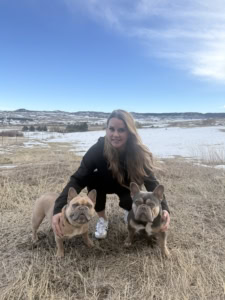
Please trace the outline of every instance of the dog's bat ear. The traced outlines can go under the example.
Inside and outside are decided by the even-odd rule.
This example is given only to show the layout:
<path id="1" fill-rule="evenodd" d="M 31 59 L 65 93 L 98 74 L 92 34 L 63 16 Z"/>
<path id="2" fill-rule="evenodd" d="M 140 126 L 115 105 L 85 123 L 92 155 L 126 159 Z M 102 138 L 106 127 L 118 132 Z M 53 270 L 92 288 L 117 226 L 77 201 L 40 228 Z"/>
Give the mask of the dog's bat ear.
<path id="1" fill-rule="evenodd" d="M 159 200 L 163 200 L 164 188 L 164 186 L 162 185 L 158 185 L 153 192 L 153 193 Z"/>
<path id="2" fill-rule="evenodd" d="M 95 189 L 91 190 L 88 194 L 88 198 L 89 197 L 95 205 L 96 201 L 97 191 Z"/>
<path id="3" fill-rule="evenodd" d="M 70 187 L 68 193 L 67 202 L 69 203 L 71 200 L 77 196 L 77 194 L 76 190 L 72 187 Z"/>
<path id="4" fill-rule="evenodd" d="M 133 196 L 138 193 L 140 192 L 140 188 L 139 187 L 135 182 L 131 182 L 130 184 L 130 188 L 131 196 Z"/>

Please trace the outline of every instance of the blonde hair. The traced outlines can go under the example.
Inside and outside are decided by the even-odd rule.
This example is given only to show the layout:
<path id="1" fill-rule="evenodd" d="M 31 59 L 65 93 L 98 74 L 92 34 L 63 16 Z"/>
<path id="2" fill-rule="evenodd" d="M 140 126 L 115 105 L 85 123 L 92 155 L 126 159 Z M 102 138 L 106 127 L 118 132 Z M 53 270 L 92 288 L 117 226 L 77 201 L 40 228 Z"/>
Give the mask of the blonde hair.
<path id="1" fill-rule="evenodd" d="M 140 185 L 142 185 L 144 181 L 144 177 L 153 172 L 153 158 L 152 154 L 147 147 L 143 144 L 141 139 L 137 131 L 134 120 L 131 114 L 123 110 L 114 110 L 110 115 L 107 121 L 107 128 L 111 118 L 116 118 L 123 121 L 128 132 L 128 137 L 125 149 L 125 162 L 127 169 L 128 180 L 133 181 Z M 119 154 L 118 150 L 114 148 L 108 140 L 106 135 L 104 146 L 104 155 L 108 162 L 109 168 L 112 172 L 113 176 L 121 185 L 125 186 L 125 175 L 123 169 L 120 164 L 119 159 Z"/>

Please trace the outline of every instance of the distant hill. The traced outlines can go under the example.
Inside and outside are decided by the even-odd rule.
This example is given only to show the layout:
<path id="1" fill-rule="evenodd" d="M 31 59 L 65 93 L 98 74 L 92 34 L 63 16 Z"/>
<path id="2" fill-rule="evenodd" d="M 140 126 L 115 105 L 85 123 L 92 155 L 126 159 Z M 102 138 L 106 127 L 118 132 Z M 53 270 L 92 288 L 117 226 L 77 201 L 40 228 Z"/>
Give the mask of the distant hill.
<path id="1" fill-rule="evenodd" d="M 135 119 L 152 118 L 156 117 L 161 119 L 164 118 L 169 119 L 167 118 L 178 119 L 198 119 L 219 118 L 225 118 L 225 113 L 201 113 L 195 112 L 175 113 L 143 113 L 131 112 L 131 113 Z M 70 113 L 70 114 L 78 116 L 85 116 L 103 118 L 107 118 L 110 114 L 110 113 L 91 111 L 77 111 L 79 112 L 74 112 Z"/>
<path id="2" fill-rule="evenodd" d="M 37 125 L 61 126 L 65 126 L 65 124 L 70 124 L 86 122 L 90 126 L 93 128 L 99 127 L 104 128 L 106 121 L 110 114 L 110 113 L 95 111 L 87 111 L 67 112 L 58 110 L 52 111 L 38 111 L 28 110 L 24 108 L 21 108 L 14 111 L 0 111 L 0 125 L 4 126 L 7 125 L 32 125 L 39 126 Z M 196 112 L 172 113 L 148 113 L 150 112 L 143 113 L 131 112 L 139 127 L 152 127 L 183 126 L 194 126 L 198 125 L 203 126 L 225 125 L 225 113 L 205 113 L 205 114 Z"/>
<path id="3" fill-rule="evenodd" d="M 13 112 L 30 112 L 30 110 L 27 110 L 23 108 L 19 109 L 18 109 Z"/>
<path id="4" fill-rule="evenodd" d="M 156 117 L 162 119 L 160 118 L 185 119 L 199 119 L 218 118 L 225 118 L 225 113 L 207 113 L 189 112 L 185 112 L 163 113 L 148 113 L 150 112 L 143 113 L 131 112 L 134 118 L 138 119 L 141 118 L 152 118 Z M 108 117 L 110 113 L 95 111 L 86 111 L 68 112 L 59 110 L 49 111 L 40 111 L 28 110 L 23 108 L 12 111 L 11 112 L 11 113 L 15 112 L 16 113 L 40 113 L 55 114 L 59 113 L 60 114 L 65 114 L 77 116 L 83 117 L 81 116 L 89 117 L 106 118 Z M 10 110 L 6 112 L 10 113 Z"/>
<path id="5" fill-rule="evenodd" d="M 225 113 L 202 113 L 194 112 L 176 113 L 141 113 L 131 112 L 134 117 L 137 118 L 154 117 L 165 118 L 169 118 L 176 119 L 178 118 L 183 119 L 199 119 L 218 118 L 225 118 Z"/>

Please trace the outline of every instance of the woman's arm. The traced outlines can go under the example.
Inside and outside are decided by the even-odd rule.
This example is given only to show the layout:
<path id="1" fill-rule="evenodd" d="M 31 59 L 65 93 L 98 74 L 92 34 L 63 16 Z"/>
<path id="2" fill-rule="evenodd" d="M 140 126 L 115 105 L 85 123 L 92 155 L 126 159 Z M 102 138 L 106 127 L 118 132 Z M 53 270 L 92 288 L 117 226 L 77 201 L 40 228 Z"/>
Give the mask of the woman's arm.
<path id="1" fill-rule="evenodd" d="M 68 192 L 70 187 L 74 187 L 78 194 L 86 185 L 87 187 L 88 178 L 96 168 L 96 159 L 98 159 L 100 147 L 99 146 L 97 142 L 96 144 L 91 147 L 84 156 L 79 167 L 75 173 L 71 176 L 69 181 L 58 198 L 56 199 L 54 208 L 53 213 L 53 215 L 60 213 L 64 205 L 66 205 L 67 201 Z"/>

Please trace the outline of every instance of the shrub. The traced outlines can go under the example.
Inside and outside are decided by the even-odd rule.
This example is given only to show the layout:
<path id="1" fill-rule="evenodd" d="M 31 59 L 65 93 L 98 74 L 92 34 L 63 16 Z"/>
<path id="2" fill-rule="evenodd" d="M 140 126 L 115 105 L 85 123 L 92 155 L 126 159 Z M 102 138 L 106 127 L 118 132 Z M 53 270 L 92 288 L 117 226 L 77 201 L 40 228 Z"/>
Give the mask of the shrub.
<path id="1" fill-rule="evenodd" d="M 54 132 L 63 133 L 65 132 L 65 129 L 59 126 L 53 126 L 55 127 L 51 127 L 49 130 L 50 132 Z"/>
<path id="2" fill-rule="evenodd" d="M 36 130 L 39 131 L 48 131 L 47 126 L 45 125 L 40 125 L 36 127 Z"/>
<path id="3" fill-rule="evenodd" d="M 70 124 L 66 126 L 65 132 L 79 132 L 88 131 L 88 127 L 87 122 L 81 122 L 83 123 Z"/>
<path id="4" fill-rule="evenodd" d="M 35 128 L 32 124 L 29 128 L 29 131 L 35 131 Z"/>
<path id="5" fill-rule="evenodd" d="M 24 136 L 23 133 L 16 130 L 10 130 L 8 131 L 4 131 L 0 132 L 0 136 L 11 137 L 22 137 Z"/>
<path id="6" fill-rule="evenodd" d="M 28 131 L 29 130 L 28 126 L 24 125 L 26 126 L 23 126 L 22 131 Z"/>

